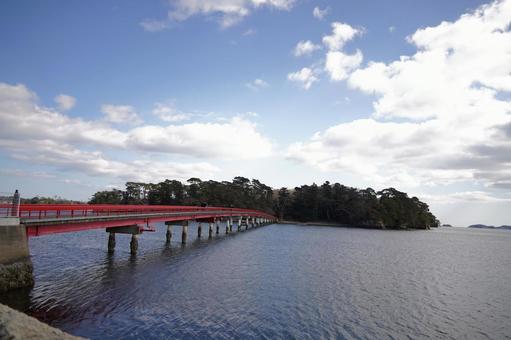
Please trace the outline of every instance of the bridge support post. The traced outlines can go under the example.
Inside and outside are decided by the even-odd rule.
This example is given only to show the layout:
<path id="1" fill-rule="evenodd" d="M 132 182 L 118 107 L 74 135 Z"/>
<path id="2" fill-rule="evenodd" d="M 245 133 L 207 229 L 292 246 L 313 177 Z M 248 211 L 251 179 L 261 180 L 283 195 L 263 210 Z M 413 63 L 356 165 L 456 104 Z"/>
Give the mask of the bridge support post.
<path id="1" fill-rule="evenodd" d="M 186 244 L 188 231 L 188 221 L 183 221 L 182 224 L 182 244 Z"/>
<path id="2" fill-rule="evenodd" d="M 172 225 L 168 224 L 170 225 L 167 225 L 166 238 L 166 242 L 167 244 L 171 242 L 172 236 Z"/>
<path id="3" fill-rule="evenodd" d="M 166 242 L 167 244 L 171 243 L 172 235 L 172 225 L 170 224 L 167 225 L 166 238 Z"/>
<path id="4" fill-rule="evenodd" d="M 198 222 L 198 224 L 197 235 L 200 240 L 201 237 L 202 229 L 201 222 Z"/>
<path id="5" fill-rule="evenodd" d="M 233 228 L 232 224 L 232 220 L 233 219 L 229 218 L 228 217 L 227 222 L 229 225 L 229 232 L 232 233 L 232 228 Z"/>
<path id="6" fill-rule="evenodd" d="M 130 244 L 130 251 L 132 255 L 136 255 L 136 254 L 138 250 L 138 239 L 139 235 L 137 234 L 132 234 L 132 236 Z"/>
<path id="7" fill-rule="evenodd" d="M 239 232 L 241 231 L 242 217 L 240 216 L 238 220 L 237 231 Z"/>
<path id="8" fill-rule="evenodd" d="M 213 233 L 213 231 L 212 224 L 213 223 L 209 222 L 209 237 L 211 240 Z"/>
<path id="9" fill-rule="evenodd" d="M 225 233 L 226 235 L 229 234 L 229 221 L 227 218 L 225 228 Z"/>
<path id="10" fill-rule="evenodd" d="M 113 253 L 115 249 L 116 244 L 115 233 L 113 232 L 109 232 L 108 245 L 108 253 Z"/>
<path id="11" fill-rule="evenodd" d="M 219 225 L 219 221 L 217 218 L 215 221 L 216 231 L 216 235 L 220 234 L 219 233 L 220 226 Z"/>
<path id="12" fill-rule="evenodd" d="M 249 224 L 249 218 L 247 215 L 245 222 L 245 230 L 248 230 Z"/>
<path id="13" fill-rule="evenodd" d="M 34 285 L 33 268 L 30 258 L 26 230 L 25 226 L 20 224 L 19 218 L 15 217 L 0 218 L 0 291 L 6 291 L 23 287 L 30 287 Z"/>

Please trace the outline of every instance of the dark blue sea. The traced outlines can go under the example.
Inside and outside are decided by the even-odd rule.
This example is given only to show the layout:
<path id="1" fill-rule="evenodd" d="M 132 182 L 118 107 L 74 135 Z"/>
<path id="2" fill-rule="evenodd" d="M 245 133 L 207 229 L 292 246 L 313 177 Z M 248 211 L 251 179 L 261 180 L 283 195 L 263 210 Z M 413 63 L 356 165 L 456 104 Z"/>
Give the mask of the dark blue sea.
<path id="1" fill-rule="evenodd" d="M 107 255 L 107 234 L 102 230 L 30 238 L 30 246 L 35 273 L 36 284 L 34 289 L 3 295 L 0 300 L 71 334 L 96 339 L 212 338 L 217 339 L 511 339 L 511 231 L 446 228 L 428 231 L 386 231 L 314 226 L 272 225 L 228 235 L 221 234 L 208 240 L 207 236 L 197 241 L 195 227 L 191 225 L 189 243 L 183 248 L 180 243 L 180 227 L 174 227 L 174 239 L 170 246 L 165 245 L 165 228 L 162 224 L 156 232 L 140 235 L 138 256 L 129 256 L 129 235 L 117 235 L 117 246 L 114 255 Z"/>

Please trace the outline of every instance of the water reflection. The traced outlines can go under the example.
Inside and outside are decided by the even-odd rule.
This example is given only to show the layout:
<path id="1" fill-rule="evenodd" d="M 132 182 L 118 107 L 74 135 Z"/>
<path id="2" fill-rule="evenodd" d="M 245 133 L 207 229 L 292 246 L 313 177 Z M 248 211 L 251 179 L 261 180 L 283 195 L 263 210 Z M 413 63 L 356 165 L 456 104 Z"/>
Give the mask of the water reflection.
<path id="1" fill-rule="evenodd" d="M 196 239 L 196 225 L 189 226 L 189 244 L 182 245 L 179 237 L 166 245 L 165 238 L 166 228 L 162 225 L 156 233 L 144 233 L 139 240 L 139 252 L 135 257 L 129 254 L 129 236 L 118 237 L 115 253 L 107 254 L 107 234 L 99 231 L 36 238 L 30 241 L 36 277 L 36 285 L 33 290 L 16 291 L 0 297 L 3 302 L 74 334 L 95 338 L 186 338 L 195 337 L 218 338 L 399 338 L 406 335 L 415 338 L 437 337 L 444 338 L 505 338 L 511 334 L 511 270 L 511 233 L 506 231 L 489 231 L 449 230 L 405 232 L 288 226 L 271 226 L 243 232 Z"/>

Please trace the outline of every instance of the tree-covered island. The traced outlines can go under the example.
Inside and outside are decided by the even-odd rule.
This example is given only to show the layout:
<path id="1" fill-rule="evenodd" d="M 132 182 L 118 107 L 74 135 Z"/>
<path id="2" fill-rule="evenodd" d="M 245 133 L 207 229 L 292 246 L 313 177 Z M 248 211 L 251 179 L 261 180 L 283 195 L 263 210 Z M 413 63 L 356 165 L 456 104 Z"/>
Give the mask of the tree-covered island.
<path id="1" fill-rule="evenodd" d="M 415 197 L 410 197 L 405 193 L 392 188 L 376 191 L 371 188 L 358 189 L 335 183 L 326 182 L 319 186 L 315 184 L 298 186 L 293 189 L 283 188 L 276 190 L 256 180 L 238 176 L 231 181 L 203 181 L 198 178 L 191 178 L 185 183 L 175 180 L 166 180 L 157 184 L 149 183 L 127 182 L 125 190 L 114 189 L 95 193 L 89 203 L 94 204 L 138 204 L 161 205 L 200 205 L 248 208 L 261 210 L 277 215 L 279 219 L 303 222 L 324 222 L 356 227 L 391 229 L 427 229 L 439 226 L 439 222 L 429 210 L 428 205 Z"/>

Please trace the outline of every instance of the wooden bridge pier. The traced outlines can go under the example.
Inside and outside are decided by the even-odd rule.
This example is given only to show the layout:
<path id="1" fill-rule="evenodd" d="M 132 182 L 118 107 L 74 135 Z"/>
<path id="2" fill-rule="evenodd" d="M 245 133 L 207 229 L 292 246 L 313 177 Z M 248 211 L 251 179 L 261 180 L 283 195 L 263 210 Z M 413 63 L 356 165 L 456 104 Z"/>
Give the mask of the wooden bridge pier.
<path id="1" fill-rule="evenodd" d="M 166 239 L 166 243 L 169 244 L 170 244 L 172 237 L 172 224 L 165 222 L 166 226 L 167 224 Z"/>
<path id="2" fill-rule="evenodd" d="M 113 253 L 115 249 L 116 243 L 115 232 L 109 232 L 108 245 L 108 253 Z"/>
<path id="3" fill-rule="evenodd" d="M 139 235 L 143 232 L 143 228 L 137 225 L 126 225 L 128 226 L 114 227 L 106 228 L 106 232 L 109 233 L 108 242 L 108 252 L 113 253 L 115 249 L 116 243 L 116 238 L 115 234 L 127 234 L 131 235 L 130 250 L 131 254 L 134 255 L 138 252 L 138 239 Z"/>
<path id="4" fill-rule="evenodd" d="M 188 221 L 183 221 L 182 224 L 182 244 L 186 244 L 188 231 Z"/>
<path id="5" fill-rule="evenodd" d="M 130 253 L 135 256 L 138 250 L 138 240 L 139 234 L 132 234 L 130 245 Z"/>
<path id="6" fill-rule="evenodd" d="M 200 220 L 198 223 L 197 232 L 197 237 L 200 239 L 201 238 L 202 228 Z"/>

